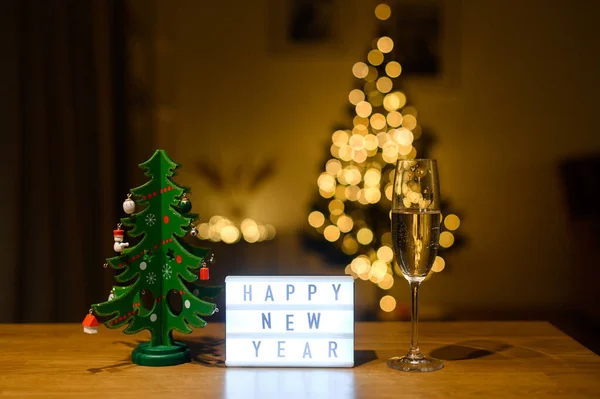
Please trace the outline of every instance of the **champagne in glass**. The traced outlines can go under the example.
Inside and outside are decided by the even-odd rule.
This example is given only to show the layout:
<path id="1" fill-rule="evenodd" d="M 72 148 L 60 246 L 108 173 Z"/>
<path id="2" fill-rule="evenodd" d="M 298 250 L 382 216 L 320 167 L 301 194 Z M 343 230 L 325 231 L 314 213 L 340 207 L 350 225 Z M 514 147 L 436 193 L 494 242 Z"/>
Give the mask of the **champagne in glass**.
<path id="1" fill-rule="evenodd" d="M 411 316 L 411 340 L 409 352 L 403 357 L 394 357 L 388 360 L 388 367 L 402 371 L 421 372 L 434 371 L 443 368 L 443 363 L 436 359 L 425 357 L 421 352 L 418 345 L 418 295 L 419 287 L 430 271 L 437 255 L 441 218 L 440 209 L 439 186 L 436 161 L 427 159 L 417 159 L 413 160 L 399 160 L 396 169 L 392 206 L 392 236 L 395 256 L 403 275 L 410 284 L 412 297 Z"/>

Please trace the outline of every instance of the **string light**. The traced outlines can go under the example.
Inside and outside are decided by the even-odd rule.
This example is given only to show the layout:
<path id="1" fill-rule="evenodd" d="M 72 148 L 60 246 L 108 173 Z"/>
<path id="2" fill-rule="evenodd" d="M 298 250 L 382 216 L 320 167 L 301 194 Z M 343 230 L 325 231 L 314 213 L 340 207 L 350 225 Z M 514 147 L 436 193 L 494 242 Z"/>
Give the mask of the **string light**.
<path id="1" fill-rule="evenodd" d="M 318 187 L 322 190 L 326 192 L 331 192 L 335 189 L 335 185 L 336 185 L 334 177 L 327 173 L 322 173 L 319 177 L 317 181 Z"/>
<path id="2" fill-rule="evenodd" d="M 359 89 L 353 89 L 349 94 L 349 101 L 354 105 L 358 104 L 358 102 L 363 101 L 364 101 L 365 97 L 365 95 L 363 91 Z"/>
<path id="3" fill-rule="evenodd" d="M 348 133 L 342 130 L 338 130 L 332 134 L 332 143 L 338 147 L 340 147 L 347 143 L 349 139 L 349 137 Z"/>
<path id="4" fill-rule="evenodd" d="M 448 248 L 453 245 L 454 241 L 454 236 L 451 232 L 447 231 L 445 231 L 440 234 L 439 241 L 440 246 L 445 247 L 443 248 Z"/>
<path id="5" fill-rule="evenodd" d="M 389 112 L 391 112 L 397 110 L 400 106 L 400 99 L 396 93 L 392 93 L 385 96 L 383 101 L 383 105 L 385 109 Z"/>
<path id="6" fill-rule="evenodd" d="M 433 264 L 432 269 L 435 272 L 441 272 L 445 267 L 445 262 L 443 258 L 437 255 Z"/>
<path id="7" fill-rule="evenodd" d="M 394 279 L 392 275 L 388 274 L 386 274 L 378 285 L 381 289 L 386 290 L 390 289 L 392 287 L 394 283 Z"/>
<path id="8" fill-rule="evenodd" d="M 371 126 L 375 129 L 379 129 L 377 130 L 384 129 L 386 126 L 386 119 L 383 115 L 379 113 L 376 113 L 371 116 L 370 120 Z"/>
<path id="9" fill-rule="evenodd" d="M 355 108 L 357 115 L 358 115 L 365 118 L 369 117 L 372 111 L 372 107 L 371 104 L 365 101 L 362 101 L 357 104 Z"/>
<path id="10" fill-rule="evenodd" d="M 320 227 L 324 224 L 325 219 L 324 214 L 318 211 L 314 211 L 309 214 L 308 221 L 311 226 L 315 228 L 319 228 Z"/>
<path id="11" fill-rule="evenodd" d="M 380 38 L 377 42 L 377 48 L 383 53 L 387 53 L 391 52 L 394 46 L 393 40 L 389 37 L 385 36 Z"/>
<path id="12" fill-rule="evenodd" d="M 391 15 L 391 9 L 388 4 L 383 3 L 376 5 L 375 12 L 375 16 L 380 20 L 388 20 Z"/>
<path id="13" fill-rule="evenodd" d="M 402 68 L 400 64 L 399 63 L 395 61 L 390 61 L 392 62 L 387 63 L 385 69 L 386 73 L 389 77 L 394 78 L 398 77 L 401 73 L 402 72 Z"/>
<path id="14" fill-rule="evenodd" d="M 403 118 L 401 113 L 396 111 L 393 111 L 388 113 L 387 117 L 386 117 L 388 125 L 392 127 L 399 127 L 402 123 Z"/>
<path id="15" fill-rule="evenodd" d="M 349 143 L 350 147 L 356 151 L 362 150 L 364 148 L 365 144 L 365 138 L 363 135 L 359 134 L 354 134 L 349 138 Z"/>
<path id="16" fill-rule="evenodd" d="M 391 262 L 393 258 L 393 253 L 392 249 L 388 246 L 381 246 L 377 251 L 377 258 L 386 263 Z"/>
<path id="17" fill-rule="evenodd" d="M 374 49 L 368 53 L 367 58 L 369 62 L 371 65 L 376 66 L 380 65 L 383 61 L 384 57 L 383 53 L 380 50 Z"/>
<path id="18" fill-rule="evenodd" d="M 353 226 L 353 221 L 350 217 L 346 215 L 341 215 L 343 216 L 340 216 L 336 223 L 340 231 L 344 233 L 347 233 L 352 230 Z"/>
<path id="19" fill-rule="evenodd" d="M 411 130 L 415 128 L 417 124 L 417 120 L 416 119 L 413 115 L 405 113 L 403 119 L 402 126 L 407 129 Z"/>
<path id="20" fill-rule="evenodd" d="M 377 80 L 376 85 L 377 89 L 382 93 L 388 93 L 392 90 L 393 84 L 392 80 L 390 78 L 386 77 L 382 77 Z"/>
<path id="21" fill-rule="evenodd" d="M 445 227 L 449 230 L 457 230 L 460 225 L 460 221 L 459 217 L 453 214 L 449 214 L 444 220 L 444 223 Z"/>
<path id="22" fill-rule="evenodd" d="M 340 231 L 338 227 L 333 225 L 330 225 L 326 227 L 324 231 L 324 235 L 325 239 L 331 242 L 334 242 L 339 239 L 340 235 Z"/>
<path id="23" fill-rule="evenodd" d="M 385 312 L 392 312 L 396 307 L 396 302 L 395 298 L 390 295 L 386 295 L 380 299 L 380 308 Z"/>
<path id="24" fill-rule="evenodd" d="M 231 244 L 236 242 L 239 241 L 240 235 L 240 233 L 237 227 L 230 225 L 231 226 L 226 226 L 222 229 L 220 234 L 221 238 L 224 243 Z"/>
<path id="25" fill-rule="evenodd" d="M 365 227 L 360 229 L 357 234 L 357 240 L 360 244 L 365 245 L 366 245 L 370 244 L 373 239 L 373 235 L 372 231 L 368 228 Z"/>
<path id="26" fill-rule="evenodd" d="M 357 78 L 361 79 L 366 77 L 369 71 L 368 65 L 363 62 L 358 62 L 353 65 L 352 69 L 353 75 Z"/>
<path id="27" fill-rule="evenodd" d="M 326 172 L 331 175 L 334 176 L 338 176 L 342 168 L 341 162 L 339 160 L 335 159 L 330 159 L 326 164 Z"/>
<path id="28" fill-rule="evenodd" d="M 328 208 L 331 214 L 336 215 L 341 215 L 344 211 L 344 203 L 337 199 L 333 199 L 329 204 Z"/>

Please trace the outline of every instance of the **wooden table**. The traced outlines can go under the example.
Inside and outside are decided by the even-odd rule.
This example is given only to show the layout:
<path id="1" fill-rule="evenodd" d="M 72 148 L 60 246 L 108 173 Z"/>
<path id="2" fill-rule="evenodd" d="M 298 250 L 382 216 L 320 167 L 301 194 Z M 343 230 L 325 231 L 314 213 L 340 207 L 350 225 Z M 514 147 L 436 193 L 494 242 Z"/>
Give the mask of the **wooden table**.
<path id="1" fill-rule="evenodd" d="M 101 327 L 98 335 L 83 334 L 80 324 L 40 324 L 0 325 L 0 396 L 16 396 L 28 398 L 46 397 L 115 398 L 185 397 L 202 398 L 284 398 L 380 398 L 529 397 L 600 398 L 600 357 L 590 351 L 546 322 L 446 322 L 442 323 L 421 323 L 422 347 L 424 352 L 445 360 L 445 369 L 434 373 L 412 374 L 387 369 L 386 358 L 404 353 L 408 347 L 409 323 L 356 323 L 356 366 L 351 369 L 262 369 L 228 368 L 223 367 L 223 324 L 211 324 L 189 336 L 183 337 L 191 347 L 195 360 L 190 364 L 161 368 L 141 367 L 130 363 L 130 352 L 137 342 L 148 337 L 145 333 L 131 336 Z"/>

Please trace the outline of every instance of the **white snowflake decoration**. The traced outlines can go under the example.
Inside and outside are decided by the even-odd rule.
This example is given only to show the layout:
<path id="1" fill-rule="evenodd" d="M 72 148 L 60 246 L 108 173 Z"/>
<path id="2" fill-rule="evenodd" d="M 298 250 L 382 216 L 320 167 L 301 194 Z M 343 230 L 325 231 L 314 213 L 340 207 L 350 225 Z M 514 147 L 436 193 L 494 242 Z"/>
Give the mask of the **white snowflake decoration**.
<path id="1" fill-rule="evenodd" d="M 162 267 L 163 278 L 168 280 L 169 279 L 170 279 L 172 272 L 170 265 L 166 264 Z"/>
<path id="2" fill-rule="evenodd" d="M 146 277 L 146 279 L 147 283 L 152 284 L 154 284 L 156 281 L 156 274 L 154 272 L 150 272 Z"/>
<path id="3" fill-rule="evenodd" d="M 156 220 L 156 219 L 155 215 L 150 213 L 146 216 L 145 221 L 148 226 L 152 226 L 155 224 Z"/>

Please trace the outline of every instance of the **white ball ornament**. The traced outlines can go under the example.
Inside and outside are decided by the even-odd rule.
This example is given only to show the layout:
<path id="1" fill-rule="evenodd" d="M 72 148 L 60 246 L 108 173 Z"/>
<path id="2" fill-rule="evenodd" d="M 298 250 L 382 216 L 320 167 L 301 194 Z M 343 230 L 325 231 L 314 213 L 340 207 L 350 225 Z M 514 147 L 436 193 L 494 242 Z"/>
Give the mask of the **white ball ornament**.
<path id="1" fill-rule="evenodd" d="M 123 211 L 124 209 L 125 213 L 130 214 L 134 213 L 135 209 L 135 203 L 131 198 L 131 194 L 128 194 L 127 198 L 123 203 Z"/>

